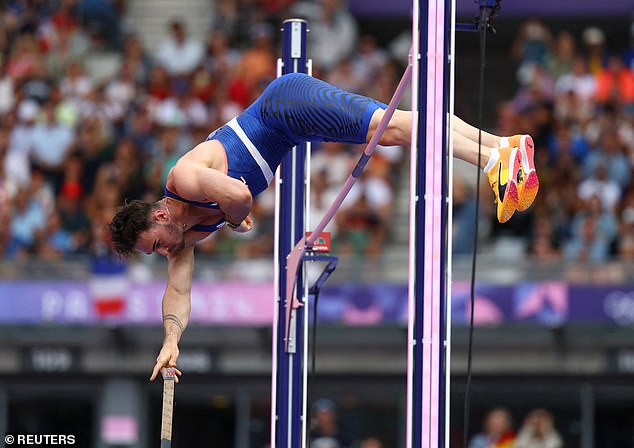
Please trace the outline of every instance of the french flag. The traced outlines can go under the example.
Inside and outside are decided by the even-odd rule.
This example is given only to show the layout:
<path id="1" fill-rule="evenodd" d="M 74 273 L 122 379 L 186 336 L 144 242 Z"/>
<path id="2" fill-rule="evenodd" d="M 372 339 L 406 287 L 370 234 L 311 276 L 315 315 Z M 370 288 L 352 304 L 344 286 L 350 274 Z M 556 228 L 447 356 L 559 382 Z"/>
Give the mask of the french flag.
<path id="1" fill-rule="evenodd" d="M 127 274 L 127 264 L 112 257 L 101 257 L 93 259 L 91 269 L 92 275 L 90 281 L 90 286 L 94 307 L 95 314 L 98 319 L 109 319 L 122 317 L 125 311 L 126 301 L 126 295 L 129 288 L 129 280 Z"/>

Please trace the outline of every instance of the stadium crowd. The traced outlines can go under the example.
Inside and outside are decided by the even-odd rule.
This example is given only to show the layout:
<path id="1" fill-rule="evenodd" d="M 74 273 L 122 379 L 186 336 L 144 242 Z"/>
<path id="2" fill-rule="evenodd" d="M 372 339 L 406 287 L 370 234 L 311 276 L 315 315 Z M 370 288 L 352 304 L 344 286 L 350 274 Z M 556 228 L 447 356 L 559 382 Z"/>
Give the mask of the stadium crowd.
<path id="1" fill-rule="evenodd" d="M 602 29 L 588 26 L 578 38 L 564 29 L 554 35 L 544 23 L 534 18 L 524 22 L 512 46 L 511 53 L 517 63 L 517 80 L 519 87 L 514 97 L 500 104 L 496 132 L 500 134 L 529 133 L 534 138 L 541 185 L 536 202 L 529 214 L 517 214 L 507 227 L 494 225 L 496 236 L 505 235 L 520 240 L 525 251 L 540 261 L 559 260 L 594 265 L 613 260 L 634 261 L 634 184 L 632 176 L 634 159 L 634 26 L 632 31 L 630 51 L 627 42 L 608 42 Z"/>
<path id="2" fill-rule="evenodd" d="M 276 32 L 271 22 L 277 23 L 280 2 L 258 2 L 245 9 L 239 0 L 218 0 L 205 40 L 188 35 L 186 22 L 176 19 L 168 23 L 166 37 L 151 54 L 134 31 L 125 25 L 125 2 L 63 0 L 59 2 L 29 1 L 9 1 L 4 8 L 0 30 L 0 223 L 0 252 L 6 257 L 40 256 L 54 259 L 71 254 L 103 255 L 110 252 L 104 228 L 121 202 L 138 198 L 156 200 L 162 197 L 166 175 L 179 156 L 250 104 L 276 74 Z M 359 39 L 355 21 L 338 0 L 326 0 L 318 6 L 310 2 L 293 4 L 296 13 L 310 18 L 315 74 L 342 87 L 381 99 L 389 99 L 400 70 L 369 36 Z M 399 148 L 382 151 L 330 229 L 336 235 L 340 250 L 362 254 L 377 254 L 385 238 L 388 218 L 392 212 L 394 168 L 400 157 Z M 257 202 L 253 214 L 255 230 L 243 236 L 225 230 L 201 243 L 198 251 L 240 257 L 266 255 L 272 251 L 273 201 L 271 189 Z M 329 144 L 314 149 L 314 204 L 316 217 L 339 187 L 359 149 L 347 145 Z M 93 52 L 115 54 L 116 68 L 110 77 L 84 63 Z"/>
<path id="3" fill-rule="evenodd" d="M 161 199 L 166 175 L 180 155 L 245 108 L 275 75 L 278 37 L 274 26 L 287 11 L 311 20 L 310 53 L 314 61 L 314 75 L 343 88 L 387 102 L 401 73 L 402 55 L 378 47 L 374 38 L 360 34 L 355 20 L 341 0 L 321 0 L 317 2 L 217 0 L 204 40 L 190 35 L 185 22 L 174 18 L 167 26 L 164 40 L 151 52 L 126 19 L 125 1 L 89 0 L 16 0 L 5 2 L 0 31 L 0 252 L 6 258 L 35 256 L 53 259 L 73 254 L 110 254 L 105 227 L 119 204 L 128 199 Z M 634 78 L 631 54 L 614 54 L 600 29 L 588 27 L 580 37 L 563 30 L 554 36 L 543 22 L 527 19 L 513 44 L 519 88 L 515 96 L 499 105 L 496 134 L 530 133 L 534 138 L 542 190 L 533 208 L 500 227 L 490 215 L 493 239 L 506 235 L 520 242 L 524 251 L 541 260 L 562 260 L 599 263 L 612 259 L 634 260 L 634 186 L 631 167 L 634 160 Z M 330 227 L 339 252 L 376 257 L 387 242 L 403 148 L 382 148 Z M 225 230 L 199 244 L 198 252 L 239 257 L 266 256 L 272 251 L 274 190 L 270 189 L 254 204 L 255 231 L 240 236 Z M 320 217 L 342 184 L 361 149 L 352 145 L 328 143 L 315 146 L 312 162 L 313 219 Z M 473 208 L 472 193 L 458 185 L 455 215 L 461 235 L 467 234 Z M 115 70 L 106 74 L 85 63 L 93 53 L 115 55 Z M 481 212 L 493 213 L 485 199 Z M 627 43 L 613 43 L 614 48 L 627 48 Z"/>

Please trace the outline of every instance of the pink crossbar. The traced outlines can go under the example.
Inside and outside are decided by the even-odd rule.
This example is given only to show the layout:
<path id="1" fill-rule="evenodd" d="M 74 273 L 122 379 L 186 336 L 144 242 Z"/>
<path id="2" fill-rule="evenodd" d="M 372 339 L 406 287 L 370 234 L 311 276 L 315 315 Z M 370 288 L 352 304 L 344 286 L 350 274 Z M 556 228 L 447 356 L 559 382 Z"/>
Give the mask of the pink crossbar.
<path id="1" fill-rule="evenodd" d="M 305 251 L 313 246 L 314 242 L 332 219 L 358 178 L 359 173 L 355 168 L 344 184 L 341 190 L 321 220 L 317 225 L 308 239 L 304 236 L 287 256 L 286 288 L 285 295 L 286 317 L 286 328 L 285 338 L 286 344 L 288 344 L 289 318 L 291 310 L 301 306 L 294 293 L 297 274 L 300 262 Z M 375 132 L 360 158 L 359 163 L 365 159 L 371 157 L 378 143 L 394 113 L 404 93 L 406 87 L 411 77 L 412 66 L 409 63 L 390 102 Z"/>

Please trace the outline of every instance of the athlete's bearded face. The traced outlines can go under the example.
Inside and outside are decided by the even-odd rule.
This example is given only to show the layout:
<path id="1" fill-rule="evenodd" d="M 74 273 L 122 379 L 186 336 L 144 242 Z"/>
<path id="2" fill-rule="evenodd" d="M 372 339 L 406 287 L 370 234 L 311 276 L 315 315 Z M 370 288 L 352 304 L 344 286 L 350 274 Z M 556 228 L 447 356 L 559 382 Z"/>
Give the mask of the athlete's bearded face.
<path id="1" fill-rule="evenodd" d="M 135 248 L 140 251 L 150 254 L 154 252 L 158 253 L 164 256 L 172 255 L 181 251 L 184 247 L 184 233 L 182 228 L 175 223 L 168 217 L 165 219 L 155 218 L 153 224 L 149 229 L 139 234 L 138 240 Z"/>

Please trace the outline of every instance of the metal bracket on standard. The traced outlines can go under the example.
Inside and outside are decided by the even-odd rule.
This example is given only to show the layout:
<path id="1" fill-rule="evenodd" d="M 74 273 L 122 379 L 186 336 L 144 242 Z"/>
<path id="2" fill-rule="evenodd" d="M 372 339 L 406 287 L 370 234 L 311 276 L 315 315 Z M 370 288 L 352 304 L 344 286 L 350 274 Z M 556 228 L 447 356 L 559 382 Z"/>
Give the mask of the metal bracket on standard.
<path id="1" fill-rule="evenodd" d="M 313 296 L 318 295 L 323 285 L 334 271 L 338 263 L 338 257 L 333 255 L 328 255 L 321 253 L 308 251 L 301 256 L 301 261 L 326 262 L 323 270 L 313 284 L 308 290 L 308 293 Z M 293 294 L 291 305 L 286 307 L 286 320 L 287 324 L 286 351 L 292 354 L 295 350 L 295 339 L 293 336 L 296 331 L 294 315 L 294 311 L 300 307 L 304 306 L 304 302 L 299 301 Z"/>

